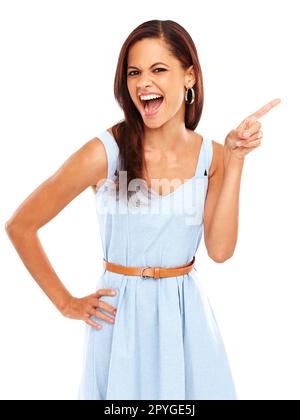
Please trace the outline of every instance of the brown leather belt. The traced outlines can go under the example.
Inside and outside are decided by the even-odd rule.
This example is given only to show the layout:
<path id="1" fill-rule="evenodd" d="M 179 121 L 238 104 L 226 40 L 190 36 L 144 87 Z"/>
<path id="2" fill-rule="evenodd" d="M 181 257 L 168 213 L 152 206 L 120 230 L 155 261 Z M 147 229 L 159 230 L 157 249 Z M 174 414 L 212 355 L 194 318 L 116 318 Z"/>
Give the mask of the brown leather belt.
<path id="1" fill-rule="evenodd" d="M 195 262 L 195 255 L 191 262 L 186 265 L 168 268 L 164 267 L 131 267 L 114 264 L 107 261 L 103 258 L 103 265 L 106 270 L 116 273 L 125 274 L 135 276 L 148 277 L 152 277 L 156 279 L 163 277 L 171 277 L 186 274 L 192 270 Z"/>

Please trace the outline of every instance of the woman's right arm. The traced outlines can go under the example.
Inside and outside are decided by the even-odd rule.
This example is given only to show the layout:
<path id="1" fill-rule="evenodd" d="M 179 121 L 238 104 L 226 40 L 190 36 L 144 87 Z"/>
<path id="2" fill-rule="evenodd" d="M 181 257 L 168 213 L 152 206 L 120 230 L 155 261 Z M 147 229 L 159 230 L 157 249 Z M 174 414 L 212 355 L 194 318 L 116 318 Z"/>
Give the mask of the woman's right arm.
<path id="1" fill-rule="evenodd" d="M 87 316 L 94 315 L 106 321 L 109 317 L 95 309 L 99 298 L 99 292 L 82 299 L 73 298 L 60 280 L 50 262 L 42 246 L 38 236 L 38 230 L 56 216 L 63 208 L 88 187 L 96 185 L 99 181 L 106 178 L 107 170 L 107 164 L 106 153 L 102 142 L 95 138 L 87 142 L 67 159 L 56 172 L 45 181 L 24 200 L 5 224 L 6 232 L 27 269 L 38 284 L 61 313 L 66 316 L 78 319 L 82 319 L 95 328 L 95 324 Z M 107 311 L 113 313 L 114 308 L 103 301 L 100 306 Z M 102 294 L 110 294 L 109 289 L 102 289 Z"/>

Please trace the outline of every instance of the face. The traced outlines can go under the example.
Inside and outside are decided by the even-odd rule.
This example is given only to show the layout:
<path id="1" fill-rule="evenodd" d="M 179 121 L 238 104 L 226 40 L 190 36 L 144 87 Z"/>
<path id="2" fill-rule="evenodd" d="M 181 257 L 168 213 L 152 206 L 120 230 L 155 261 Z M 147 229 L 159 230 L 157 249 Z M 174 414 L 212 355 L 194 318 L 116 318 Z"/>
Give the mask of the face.
<path id="1" fill-rule="evenodd" d="M 137 42 L 130 49 L 128 54 L 127 83 L 128 88 L 131 98 L 142 117 L 145 124 L 152 127 L 157 127 L 169 120 L 179 113 L 182 113 L 182 120 L 184 120 L 185 104 L 185 94 L 186 88 L 192 87 L 195 82 L 193 66 L 186 70 L 183 69 L 178 59 L 171 55 L 164 41 L 157 39 L 152 39 L 148 38 Z M 139 93 L 155 93 L 163 96 L 163 100 L 157 112 L 147 113 L 145 109 L 144 104 L 139 97 Z"/>

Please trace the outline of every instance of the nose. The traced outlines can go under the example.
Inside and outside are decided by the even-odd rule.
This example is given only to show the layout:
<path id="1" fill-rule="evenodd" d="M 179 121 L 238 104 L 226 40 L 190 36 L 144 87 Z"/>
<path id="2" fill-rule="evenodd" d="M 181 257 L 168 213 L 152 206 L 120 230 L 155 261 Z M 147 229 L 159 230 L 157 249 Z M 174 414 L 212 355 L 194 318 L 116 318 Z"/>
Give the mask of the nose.
<path id="1" fill-rule="evenodd" d="M 151 82 L 147 81 L 143 82 L 144 81 L 139 81 L 137 85 L 137 87 L 141 90 L 145 89 L 143 88 L 149 88 L 147 87 L 151 86 Z"/>
<path id="2" fill-rule="evenodd" d="M 149 75 L 144 72 L 145 73 L 141 73 L 140 78 L 139 76 L 137 85 L 138 87 L 144 89 L 142 88 L 148 87 L 152 85 Z"/>

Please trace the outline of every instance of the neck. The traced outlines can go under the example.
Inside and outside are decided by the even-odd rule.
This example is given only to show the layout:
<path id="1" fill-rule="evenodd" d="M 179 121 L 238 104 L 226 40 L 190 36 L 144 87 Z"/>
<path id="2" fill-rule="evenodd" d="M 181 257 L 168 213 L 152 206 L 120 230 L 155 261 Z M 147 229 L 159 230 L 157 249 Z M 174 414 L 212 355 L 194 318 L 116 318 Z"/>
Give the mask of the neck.
<path id="1" fill-rule="evenodd" d="M 162 127 L 151 129 L 153 128 L 145 127 L 144 144 L 145 152 L 154 150 L 158 151 L 175 150 L 181 145 L 188 142 L 191 134 L 191 130 L 186 129 L 184 122 L 183 124 L 169 126 L 163 125 Z"/>

